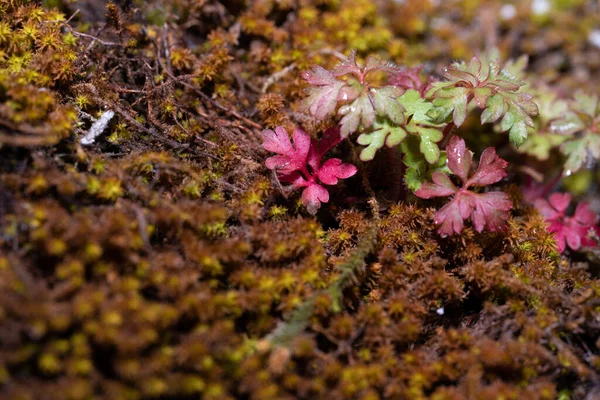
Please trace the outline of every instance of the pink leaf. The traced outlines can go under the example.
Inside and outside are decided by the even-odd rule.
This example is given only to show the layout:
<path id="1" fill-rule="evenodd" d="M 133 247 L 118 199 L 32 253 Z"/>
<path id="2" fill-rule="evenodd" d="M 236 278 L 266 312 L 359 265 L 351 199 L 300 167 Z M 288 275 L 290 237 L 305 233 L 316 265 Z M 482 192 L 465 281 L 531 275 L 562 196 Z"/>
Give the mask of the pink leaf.
<path id="1" fill-rule="evenodd" d="M 338 178 L 343 179 L 348 178 L 352 176 L 357 172 L 357 168 L 351 164 L 342 163 L 342 160 L 335 158 L 326 161 L 321 167 L 318 171 L 318 177 L 321 182 L 327 185 L 334 185 L 338 183 Z"/>
<path id="2" fill-rule="evenodd" d="M 329 200 L 329 193 L 322 185 L 312 183 L 304 190 L 302 194 L 302 201 L 307 210 L 310 214 L 315 215 L 317 211 L 320 207 L 322 202 L 327 203 Z"/>
<path id="3" fill-rule="evenodd" d="M 263 130 L 262 134 L 263 138 L 263 147 L 267 150 L 275 153 L 282 154 L 287 154 L 293 150 L 287 131 L 282 127 L 276 127 L 275 131 L 268 129 Z"/>
<path id="4" fill-rule="evenodd" d="M 581 246 L 581 237 L 580 234 L 582 233 L 569 227 L 564 227 L 566 228 L 561 231 L 565 233 L 567 245 L 574 250 L 578 250 Z"/>
<path id="5" fill-rule="evenodd" d="M 284 175 L 280 175 L 278 179 L 279 179 L 281 183 L 290 183 L 294 189 L 299 189 L 297 188 L 305 187 L 309 185 L 309 181 L 306 180 L 300 171 L 295 171 L 291 173 Z"/>
<path id="6" fill-rule="evenodd" d="M 559 213 L 564 213 L 568 207 L 571 201 L 571 195 L 568 193 L 554 193 L 549 197 L 549 201 L 552 207 Z"/>
<path id="7" fill-rule="evenodd" d="M 307 89 L 308 96 L 303 102 L 304 107 L 309 110 L 310 114 L 314 116 L 318 119 L 323 119 L 335 113 L 336 108 L 340 91 L 346 84 L 344 81 L 339 80 L 331 73 L 325 69 L 319 66 L 315 66 L 312 70 L 302 73 L 302 77 L 309 83 L 314 86 Z"/>
<path id="8" fill-rule="evenodd" d="M 472 162 L 472 155 L 466 148 L 464 140 L 457 136 L 452 136 L 446 149 L 447 153 L 447 164 L 450 170 L 461 179 L 463 183 L 467 182 Z"/>
<path id="9" fill-rule="evenodd" d="M 505 170 L 508 165 L 508 162 L 499 157 L 496 153 L 495 149 L 490 147 L 484 150 L 481 156 L 479 164 L 476 173 L 469 181 L 471 185 L 482 186 L 489 185 L 498 182 L 507 175 Z"/>
<path id="10" fill-rule="evenodd" d="M 319 141 L 315 140 L 311 143 L 311 148 L 308 157 L 308 164 L 314 169 L 318 169 L 321 160 L 324 155 L 343 140 L 341 136 L 339 127 L 333 127 L 325 130 L 322 137 Z"/>
<path id="11" fill-rule="evenodd" d="M 485 229 L 492 231 L 497 231 L 505 228 L 512 205 L 507 194 L 499 192 L 476 193 L 468 190 L 470 185 L 484 186 L 496 182 L 506 175 L 505 169 L 508 163 L 497 156 L 493 148 L 486 149 L 482 154 L 479 167 L 473 177 L 469 179 L 472 167 L 472 155 L 466 147 L 463 139 L 453 136 L 446 149 L 447 155 L 447 164 L 450 170 L 461 179 L 463 186 L 459 189 L 455 186 L 448 176 L 441 172 L 433 172 L 432 177 L 433 183 L 425 183 L 414 194 L 422 198 L 443 197 L 455 194 L 451 201 L 435 213 L 434 221 L 438 226 L 438 233 L 443 236 L 447 236 L 460 233 L 464 225 L 463 221 L 470 218 L 476 231 L 481 232 Z"/>
<path id="12" fill-rule="evenodd" d="M 568 193 L 555 193 L 550 196 L 549 201 L 542 199 L 535 200 L 535 206 L 545 218 L 548 223 L 548 232 L 554 233 L 559 252 L 563 252 L 567 246 L 574 250 L 579 250 L 581 246 L 592 247 L 596 246 L 596 242 L 587 237 L 589 231 L 594 230 L 598 231 L 599 227 L 595 226 L 598 220 L 598 216 L 593 213 L 589 208 L 589 204 L 584 202 L 578 205 L 572 217 L 567 216 L 566 212 L 571 201 L 571 195 Z"/>
<path id="13" fill-rule="evenodd" d="M 459 207 L 459 202 L 455 198 L 435 213 L 434 218 L 434 222 L 439 226 L 438 233 L 443 236 L 449 236 L 460 233 L 464 226 L 463 219 L 460 214 Z"/>
<path id="14" fill-rule="evenodd" d="M 322 203 L 329 201 L 329 192 L 320 184 L 333 185 L 337 184 L 339 179 L 346 179 L 356 174 L 357 168 L 351 164 L 343 163 L 341 159 L 333 158 L 322 163 L 322 156 L 342 140 L 339 128 L 331 128 L 325 131 L 321 140 L 311 140 L 310 136 L 300 128 L 296 128 L 293 133 L 293 146 L 286 131 L 282 127 L 278 127 L 274 130 L 263 130 L 263 147 L 268 150 L 279 154 L 266 159 L 265 165 L 270 169 L 276 170 L 279 182 L 290 184 L 294 189 L 305 188 L 302 195 L 303 202 L 309 212 L 314 215 Z"/>
<path id="15" fill-rule="evenodd" d="M 423 66 L 416 66 L 418 67 L 406 68 L 398 71 L 391 76 L 389 80 L 390 84 L 401 88 L 407 90 L 412 89 L 417 91 L 424 97 L 425 93 L 431 88 L 431 77 L 428 77 L 427 81 L 423 82 L 420 75 Z"/>
<path id="16" fill-rule="evenodd" d="M 265 165 L 270 169 L 275 169 L 279 171 L 283 174 L 288 174 L 296 170 L 305 168 L 306 161 L 310 147 L 310 136 L 300 128 L 296 128 L 293 133 L 294 146 L 292 146 L 288 135 L 284 128 L 278 127 L 274 130 L 263 130 L 263 146 L 265 149 L 280 154 L 277 156 L 273 156 L 266 160 Z"/>
<path id="17" fill-rule="evenodd" d="M 458 189 L 456 187 L 451 181 L 448 176 L 440 172 L 434 172 L 432 175 L 432 179 L 434 183 L 424 183 L 415 193 L 415 195 L 421 198 L 428 199 L 434 197 L 444 197 L 449 196 L 457 192 Z"/>
<path id="18" fill-rule="evenodd" d="M 471 214 L 471 219 L 475 228 L 478 232 L 482 232 L 484 228 L 492 232 L 504 229 L 504 228 L 509 217 L 508 211 L 512 208 L 512 204 L 507 194 L 500 192 L 487 192 L 489 193 L 478 194 L 474 194 L 474 205 L 475 207 Z"/>
<path id="19" fill-rule="evenodd" d="M 560 213 L 556 211 L 556 210 L 547 200 L 543 199 L 536 199 L 533 204 L 538 211 L 548 220 L 552 220 L 560 217 Z"/>
<path id="20" fill-rule="evenodd" d="M 589 226 L 593 225 L 597 222 L 598 216 L 591 211 L 589 207 L 589 203 L 583 202 L 577 205 L 573 218 L 576 222 L 583 226 Z"/>

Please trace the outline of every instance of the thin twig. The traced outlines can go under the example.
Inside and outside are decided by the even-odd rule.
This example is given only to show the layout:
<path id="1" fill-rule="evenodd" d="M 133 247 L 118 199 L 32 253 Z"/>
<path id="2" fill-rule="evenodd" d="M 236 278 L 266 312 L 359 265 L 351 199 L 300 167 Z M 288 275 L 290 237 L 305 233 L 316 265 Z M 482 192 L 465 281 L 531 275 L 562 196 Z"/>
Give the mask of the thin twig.
<path id="1" fill-rule="evenodd" d="M 64 22 L 67 24 L 69 24 L 74 17 L 80 13 L 80 9 L 76 9 L 76 11 Z"/>
<path id="2" fill-rule="evenodd" d="M 87 38 L 106 46 L 121 46 L 121 44 L 119 43 L 112 42 L 103 40 L 99 38 L 92 35 L 76 31 L 71 26 L 64 22 L 63 26 L 64 26 L 75 36 Z"/>
<path id="3" fill-rule="evenodd" d="M 278 81 L 283 77 L 296 68 L 296 64 L 292 63 L 281 70 L 269 76 L 264 83 L 261 89 L 261 93 L 266 93 L 266 92 L 270 86 Z"/>

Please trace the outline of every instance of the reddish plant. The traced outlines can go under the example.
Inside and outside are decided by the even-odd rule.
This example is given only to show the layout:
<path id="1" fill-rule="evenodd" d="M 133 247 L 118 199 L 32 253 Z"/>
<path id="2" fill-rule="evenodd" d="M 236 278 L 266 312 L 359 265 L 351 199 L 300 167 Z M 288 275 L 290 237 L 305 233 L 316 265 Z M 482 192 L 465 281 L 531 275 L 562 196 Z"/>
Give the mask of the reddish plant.
<path id="1" fill-rule="evenodd" d="M 277 171 L 279 180 L 284 183 L 290 183 L 294 189 L 303 188 L 302 199 L 303 203 L 309 212 L 314 215 L 323 203 L 329 202 L 329 193 L 323 185 L 336 185 L 339 179 L 345 179 L 351 177 L 357 172 L 357 168 L 352 164 L 344 163 L 339 158 L 331 158 L 322 163 L 322 156 L 342 141 L 339 128 L 330 128 L 325 131 L 320 141 L 313 139 L 301 128 L 295 128 L 293 134 L 293 146 L 286 130 L 282 127 L 277 127 L 273 130 L 263 130 L 263 146 L 266 150 L 279 154 L 267 159 L 265 164 L 269 169 Z"/>
<path id="2" fill-rule="evenodd" d="M 553 193 L 548 200 L 542 199 L 537 199 L 534 204 L 549 224 L 548 231 L 555 234 L 555 238 L 560 252 L 562 253 L 567 246 L 574 250 L 579 250 L 582 246 L 587 247 L 592 247 L 596 245 L 595 241 L 588 237 L 588 232 L 592 229 L 598 230 L 596 224 L 599 218 L 589 208 L 589 204 L 586 202 L 579 203 L 576 208 L 573 216 L 567 216 L 566 211 L 570 204 L 572 196 L 568 193 Z"/>
<path id="3" fill-rule="evenodd" d="M 325 69 L 319 66 L 315 66 L 310 70 L 302 73 L 302 77 L 311 85 L 307 88 L 308 96 L 304 101 L 304 106 L 312 115 L 321 120 L 336 114 L 341 118 L 339 122 L 341 134 L 344 138 L 357 131 L 369 129 L 375 121 L 377 116 L 389 118 L 394 124 L 401 124 L 404 119 L 403 107 L 396 100 L 402 93 L 401 89 L 393 85 L 379 86 L 372 81 L 371 74 L 378 72 L 393 74 L 399 72 L 400 68 L 393 64 L 384 62 L 373 56 L 369 57 L 364 65 L 359 64 L 356 59 L 356 52 L 352 51 L 348 57 L 331 71 Z"/>
<path id="4" fill-rule="evenodd" d="M 404 68 L 399 71 L 392 74 L 389 80 L 389 84 L 399 87 L 405 90 L 413 89 L 420 93 L 421 97 L 424 97 L 428 90 L 431 89 L 432 83 L 436 81 L 433 77 L 427 76 L 425 80 L 421 78 L 421 72 L 425 66 L 420 65 L 409 68 Z"/>
<path id="5" fill-rule="evenodd" d="M 440 197 L 454 196 L 451 201 L 435 213 L 434 219 L 436 224 L 439 225 L 438 234 L 445 236 L 461 233 L 464 225 L 463 220 L 470 218 L 475 228 L 480 233 L 485 227 L 490 231 L 496 231 L 504 228 L 509 215 L 508 212 L 512 206 L 507 194 L 498 191 L 483 193 L 477 193 L 470 190 L 470 188 L 490 185 L 497 182 L 506 176 L 506 168 L 509 163 L 498 156 L 494 148 L 486 148 L 481 156 L 479 165 L 472 175 L 472 154 L 466 147 L 464 140 L 455 135 L 450 141 L 446 149 L 447 155 L 447 166 L 453 174 L 459 177 L 462 182 L 462 187 L 458 188 L 447 175 L 441 172 L 433 172 L 432 177 L 433 183 L 425 183 L 414 193 L 419 197 L 426 199 Z"/>

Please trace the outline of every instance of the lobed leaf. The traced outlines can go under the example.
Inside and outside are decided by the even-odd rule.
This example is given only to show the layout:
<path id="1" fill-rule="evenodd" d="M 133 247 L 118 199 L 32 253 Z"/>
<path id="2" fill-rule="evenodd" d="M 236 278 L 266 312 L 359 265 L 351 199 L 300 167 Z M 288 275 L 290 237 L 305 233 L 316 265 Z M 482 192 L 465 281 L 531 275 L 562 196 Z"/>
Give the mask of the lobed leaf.
<path id="1" fill-rule="evenodd" d="M 463 183 L 462 188 L 457 188 L 447 175 L 441 172 L 433 172 L 431 183 L 423 183 L 415 193 L 416 196 L 426 199 L 437 197 L 455 196 L 448 203 L 434 214 L 434 221 L 438 226 L 438 232 L 443 236 L 447 236 L 460 233 L 464 225 L 464 220 L 470 218 L 476 231 L 480 232 L 484 230 L 495 231 L 503 229 L 509 216 L 508 212 L 512 205 L 507 194 L 500 192 L 476 193 L 468 190 L 470 186 L 483 186 L 495 183 L 506 176 L 505 169 L 509 163 L 497 156 L 495 149 L 489 147 L 483 152 L 477 169 L 470 179 L 469 176 L 472 169 L 472 155 L 466 147 L 464 140 L 455 135 L 450 141 L 446 149 L 448 167 Z"/>
<path id="2" fill-rule="evenodd" d="M 583 167 L 588 161 L 600 159 L 600 135 L 589 134 L 575 140 L 570 140 L 562 144 L 560 148 L 562 153 L 567 157 L 567 159 L 564 165 L 564 174 L 568 176 L 573 172 L 577 171 Z"/>
<path id="3" fill-rule="evenodd" d="M 321 182 L 327 185 L 335 185 L 338 183 L 338 179 L 345 179 L 350 177 L 354 175 L 358 170 L 354 165 L 346 163 L 342 163 L 342 160 L 336 158 L 332 158 L 323 163 L 317 172 L 317 176 Z"/>
<path id="4" fill-rule="evenodd" d="M 404 156 L 402 161 L 406 167 L 404 180 L 407 188 L 414 192 L 418 190 L 424 182 L 430 179 L 433 172 L 439 172 L 450 173 L 446 161 L 446 155 L 445 151 L 440 153 L 440 157 L 436 163 L 430 164 L 424 159 L 420 150 L 420 144 L 417 137 L 411 135 L 401 143 L 401 150 Z"/>
<path id="5" fill-rule="evenodd" d="M 490 147 L 484 150 L 480 158 L 480 161 L 477 169 L 474 175 L 469 181 L 469 185 L 482 186 L 490 185 L 499 181 L 503 178 L 507 176 L 506 169 L 509 163 L 497 155 L 495 149 Z"/>
<path id="6" fill-rule="evenodd" d="M 431 176 L 433 183 L 423 183 L 415 194 L 419 197 L 426 199 L 434 197 L 446 197 L 456 193 L 458 189 L 452 182 L 449 177 L 445 174 L 441 172 L 434 172 Z"/>
<path id="7" fill-rule="evenodd" d="M 363 161 L 369 161 L 373 159 L 377 151 L 385 145 L 390 148 L 399 144 L 406 138 L 407 134 L 406 130 L 403 127 L 394 125 L 386 118 L 377 118 L 373 126 L 373 131 L 369 133 L 363 133 L 358 137 L 357 142 L 359 144 L 367 147 L 362 150 L 360 154 L 360 159 Z"/>
<path id="8" fill-rule="evenodd" d="M 310 84 L 314 86 L 306 89 L 308 96 L 302 103 L 302 107 L 308 110 L 310 114 L 321 120 L 329 116 L 334 115 L 340 95 L 340 91 L 347 84 L 343 81 L 339 80 L 331 73 L 325 69 L 319 66 L 315 66 L 312 70 L 302 73 L 302 77 Z"/>
<path id="9" fill-rule="evenodd" d="M 359 126 L 366 129 L 372 125 L 375 119 L 375 111 L 367 93 L 363 93 L 355 100 L 350 104 L 340 107 L 338 113 L 344 117 L 340 121 L 341 130 L 340 131 L 342 137 L 347 137 L 358 130 Z"/>
<path id="10" fill-rule="evenodd" d="M 267 150 L 280 155 L 268 158 L 265 163 L 268 169 L 276 169 L 283 174 L 291 173 L 296 170 L 302 169 L 305 165 L 310 147 L 310 136 L 300 128 L 295 128 L 293 134 L 294 145 L 293 147 L 288 134 L 284 127 L 277 127 L 274 131 L 267 129 L 262 132 L 263 140 L 263 147 Z"/>
<path id="11" fill-rule="evenodd" d="M 398 97 L 402 94 L 399 88 L 391 86 L 386 86 L 379 88 L 371 88 L 370 91 L 373 101 L 374 108 L 379 116 L 384 116 L 397 125 L 405 123 L 405 110 L 401 103 L 398 101 Z"/>
<path id="12" fill-rule="evenodd" d="M 427 113 L 432 109 L 433 104 L 421 98 L 420 93 L 414 90 L 408 90 L 398 99 L 405 109 L 408 117 L 409 115 L 409 121 L 406 126 L 406 130 L 409 134 L 420 137 L 420 152 L 424 155 L 426 160 L 431 164 L 435 163 L 439 160 L 440 151 L 437 143 L 443 139 L 443 134 L 438 128 L 442 127 L 434 123 Z"/>
<path id="13" fill-rule="evenodd" d="M 446 149 L 448 167 L 452 173 L 460 178 L 463 183 L 467 183 L 472 164 L 472 154 L 466 147 L 464 140 L 457 136 L 453 136 L 450 140 Z"/>
<path id="14" fill-rule="evenodd" d="M 495 122 L 501 119 L 500 126 L 501 131 L 508 131 L 511 142 L 517 146 L 523 143 L 527 135 L 527 126 L 534 127 L 531 117 L 538 114 L 538 107 L 532 100 L 532 95 L 518 92 L 525 83 L 506 69 L 501 68 L 496 61 L 482 61 L 475 57 L 468 63 L 456 63 L 445 69 L 443 75 L 448 81 L 433 84 L 427 95 L 433 98 L 434 107 L 428 114 L 437 122 L 444 122 L 452 113 L 452 121 L 458 128 L 464 123 L 471 103 L 482 109 L 481 124 Z"/>
<path id="15" fill-rule="evenodd" d="M 268 158 L 265 163 L 268 168 L 276 171 L 280 182 L 290 184 L 295 189 L 304 188 L 302 195 L 302 200 L 309 213 L 315 214 L 322 202 L 328 202 L 329 194 L 323 185 L 336 185 L 339 179 L 348 178 L 356 174 L 357 169 L 354 165 L 348 164 L 337 158 L 333 158 L 322 163 L 322 157 L 342 140 L 339 128 L 330 128 L 325 131 L 321 140 L 311 140 L 310 136 L 300 128 L 296 128 L 293 133 L 294 146 L 291 142 L 286 130 L 280 126 L 273 130 L 263 130 L 263 147 L 267 150 L 277 153 L 278 155 Z"/>

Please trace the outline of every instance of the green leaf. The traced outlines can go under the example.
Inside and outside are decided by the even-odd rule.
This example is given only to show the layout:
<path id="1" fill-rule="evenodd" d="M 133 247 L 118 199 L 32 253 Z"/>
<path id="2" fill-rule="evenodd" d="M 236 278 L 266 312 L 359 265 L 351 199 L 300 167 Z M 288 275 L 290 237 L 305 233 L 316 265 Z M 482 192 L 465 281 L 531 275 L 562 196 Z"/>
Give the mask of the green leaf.
<path id="1" fill-rule="evenodd" d="M 422 156 L 419 142 L 416 137 L 410 136 L 404 141 L 402 143 L 400 148 L 403 154 L 403 162 L 406 167 L 404 179 L 405 181 L 406 187 L 412 191 L 415 191 L 419 189 L 422 183 L 431 179 L 431 174 L 436 171 L 450 173 L 450 172 L 446 164 L 446 155 L 444 151 L 441 152 L 436 163 L 430 164 L 425 161 Z"/>
<path id="2" fill-rule="evenodd" d="M 495 94 L 497 95 L 492 96 L 487 99 L 486 106 L 485 110 L 481 113 L 481 123 L 483 124 L 497 121 L 505 112 L 505 103 L 503 97 L 499 94 Z"/>
<path id="3" fill-rule="evenodd" d="M 443 97 L 438 97 L 433 100 L 433 107 L 427 114 L 435 122 L 444 122 L 451 113 L 454 124 L 458 127 L 461 126 L 466 118 L 468 110 L 468 101 L 469 89 L 458 87 L 445 90 L 443 90 Z"/>
<path id="4" fill-rule="evenodd" d="M 513 124 L 509 132 L 509 139 L 517 148 L 524 142 L 527 137 L 527 127 L 524 121 L 521 120 Z"/>
<path id="5" fill-rule="evenodd" d="M 367 129 L 371 127 L 375 119 L 375 111 L 367 94 L 363 93 L 355 100 L 351 103 L 340 107 L 338 113 L 344 116 L 340 121 L 341 128 L 340 132 L 341 136 L 345 138 L 357 131 L 360 127 L 363 129 Z"/>
<path id="6" fill-rule="evenodd" d="M 550 151 L 558 146 L 565 141 L 568 137 L 546 133 L 545 134 L 530 131 L 527 138 L 518 150 L 523 153 L 533 156 L 540 160 L 548 160 L 550 153 Z"/>
<path id="7" fill-rule="evenodd" d="M 420 93 L 414 90 L 408 90 L 398 99 L 405 109 L 408 116 L 411 116 L 410 121 L 406 126 L 406 130 L 413 135 L 420 137 L 420 152 L 424 155 L 427 162 L 432 163 L 437 162 L 440 152 L 439 148 L 437 144 L 443 137 L 442 132 L 437 128 L 442 126 L 434 124 L 428 113 L 433 107 L 432 103 L 425 100 L 421 97 Z"/>
<path id="8" fill-rule="evenodd" d="M 508 131 L 514 124 L 516 120 L 516 115 L 514 114 L 515 113 L 507 112 L 502 119 L 500 123 L 500 127 L 501 131 Z"/>
<path id="9" fill-rule="evenodd" d="M 369 161 L 373 159 L 377 151 L 385 145 L 391 148 L 401 143 L 407 135 L 407 132 L 401 126 L 397 126 L 391 123 L 391 121 L 386 118 L 377 118 L 373 126 L 374 130 L 369 133 L 365 133 L 360 135 L 357 140 L 358 144 L 363 145 L 367 145 L 367 147 L 360 152 L 360 159 L 363 161 Z"/>
<path id="10" fill-rule="evenodd" d="M 443 137 L 443 133 L 436 129 L 430 128 L 419 127 L 418 132 L 420 139 L 420 152 L 424 155 L 426 160 L 431 164 L 435 163 L 439 160 L 440 151 L 437 142 L 441 141 Z"/>
<path id="11" fill-rule="evenodd" d="M 495 60 L 485 58 L 481 60 L 475 57 L 468 62 L 455 63 L 444 69 L 443 75 L 450 82 L 435 83 L 426 95 L 433 97 L 434 108 L 428 113 L 436 121 L 445 121 L 451 113 L 454 124 L 458 127 L 462 125 L 466 118 L 470 104 L 484 110 L 481 117 L 481 123 L 495 122 L 501 118 L 500 127 L 502 131 L 508 131 L 512 142 L 519 146 L 527 135 L 526 126 L 534 127 L 531 117 L 538 114 L 538 108 L 529 94 L 520 92 L 525 83 L 512 72 L 502 66 Z M 518 73 L 526 64 L 526 60 L 522 59 L 518 65 L 513 63 L 508 66 Z"/>
<path id="12" fill-rule="evenodd" d="M 564 165 L 564 175 L 568 176 L 572 173 L 580 169 L 583 165 L 587 158 L 587 152 L 585 146 L 585 141 L 581 139 L 579 140 L 572 140 L 563 144 L 561 148 L 562 153 L 568 157 Z"/>
<path id="13" fill-rule="evenodd" d="M 378 115 L 387 117 L 395 124 L 399 125 L 405 122 L 404 108 L 398 100 L 401 91 L 398 87 L 390 86 L 386 86 L 381 88 L 375 88 L 369 89 L 373 98 L 373 102 Z"/>
<path id="14" fill-rule="evenodd" d="M 567 158 L 564 167 L 564 175 L 568 176 L 572 173 L 582 168 L 589 158 L 596 161 L 600 158 L 600 135 L 591 133 L 589 133 L 579 139 L 567 141 L 561 147 L 561 151 Z"/>
<path id="15" fill-rule="evenodd" d="M 598 95 L 589 95 L 584 92 L 580 91 L 574 94 L 574 98 L 576 105 L 573 110 L 575 110 L 592 117 L 598 116 L 600 114 L 599 105 L 600 107 Z"/>
<path id="16" fill-rule="evenodd" d="M 433 107 L 432 103 L 427 101 L 423 99 L 418 91 L 411 89 L 405 92 L 398 100 L 403 107 L 406 111 L 407 116 L 413 115 L 413 120 L 420 122 L 432 122 L 431 118 L 427 116 L 427 112 Z"/>

